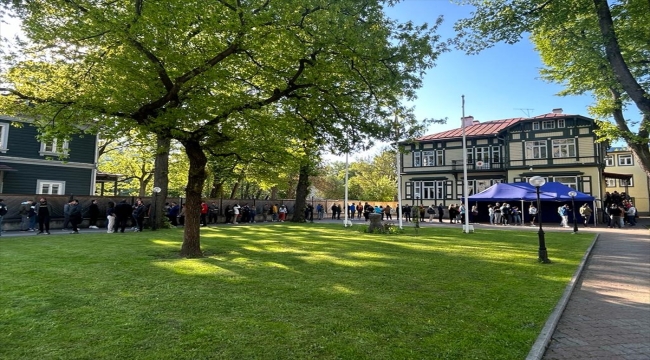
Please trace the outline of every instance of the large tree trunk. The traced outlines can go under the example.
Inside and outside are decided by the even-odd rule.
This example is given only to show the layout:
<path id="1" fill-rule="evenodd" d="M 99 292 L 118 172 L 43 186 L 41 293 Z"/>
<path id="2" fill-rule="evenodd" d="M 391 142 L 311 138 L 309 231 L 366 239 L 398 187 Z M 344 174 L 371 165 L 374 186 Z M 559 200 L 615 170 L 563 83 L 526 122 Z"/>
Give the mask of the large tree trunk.
<path id="1" fill-rule="evenodd" d="M 598 17 L 600 30 L 602 37 L 606 55 L 616 78 L 621 87 L 635 104 L 642 114 L 642 120 L 638 136 L 640 139 L 633 141 L 626 139 L 635 156 L 639 162 L 648 177 L 650 177 L 650 155 L 648 151 L 648 125 L 650 125 L 650 96 L 638 82 L 630 70 L 622 54 L 614 27 L 612 15 L 607 0 L 593 0 Z M 620 121 L 616 119 L 617 113 L 614 114 L 617 123 L 620 127 Z"/>
<path id="2" fill-rule="evenodd" d="M 271 188 L 270 199 L 271 200 L 276 200 L 278 195 L 278 190 L 277 186 L 275 186 Z"/>
<path id="3" fill-rule="evenodd" d="M 206 171 L 207 158 L 199 142 L 195 140 L 186 140 L 182 142 L 189 160 L 189 171 L 186 192 L 186 210 L 184 233 L 184 237 L 180 255 L 187 257 L 200 257 L 203 255 L 200 247 L 200 214 L 202 195 L 202 190 L 207 176 Z"/>
<path id="4" fill-rule="evenodd" d="M 150 214 L 150 218 L 154 220 L 156 228 L 161 228 L 163 222 L 164 212 L 164 205 L 168 195 L 169 171 L 169 151 L 171 144 L 171 139 L 157 134 L 157 142 L 154 172 L 154 187 L 158 187 L 162 190 L 156 194 L 154 193 L 153 202 L 151 210 L 155 214 Z"/>
<path id="5" fill-rule="evenodd" d="M 217 198 L 221 198 L 223 195 L 223 181 L 220 179 L 215 175 L 214 179 L 213 180 L 212 186 L 209 197 L 213 199 Z"/>
<path id="6" fill-rule="evenodd" d="M 620 92 L 612 88 L 610 90 L 616 107 L 613 112 L 613 116 L 616 124 L 621 131 L 621 135 L 630 148 L 637 162 L 645 172 L 646 176 L 650 177 L 650 148 L 647 146 L 650 139 L 650 115 L 648 114 L 644 115 L 640 127 L 638 134 L 635 134 L 629 129 L 628 124 L 624 116 L 622 109 L 623 106 Z"/>
<path id="7" fill-rule="evenodd" d="M 293 216 L 291 222 L 305 222 L 304 210 L 306 207 L 306 200 L 309 190 L 309 177 L 311 165 L 307 164 L 302 164 L 300 168 L 299 176 L 296 191 L 296 198 Z"/>

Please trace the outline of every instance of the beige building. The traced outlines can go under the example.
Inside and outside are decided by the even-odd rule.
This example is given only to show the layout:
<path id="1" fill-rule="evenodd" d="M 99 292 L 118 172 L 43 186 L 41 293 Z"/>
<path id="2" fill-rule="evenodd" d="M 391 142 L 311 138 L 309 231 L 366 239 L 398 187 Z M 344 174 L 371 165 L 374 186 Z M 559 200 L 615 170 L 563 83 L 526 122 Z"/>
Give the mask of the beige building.
<path id="1" fill-rule="evenodd" d="M 607 150 L 607 154 L 605 158 L 605 191 L 612 193 L 615 191 L 621 193 L 625 192 L 628 196 L 632 198 L 639 213 L 644 214 L 650 213 L 650 181 L 648 177 L 636 161 L 629 148 L 625 147 L 614 147 Z"/>
<path id="2" fill-rule="evenodd" d="M 603 173 L 605 166 L 606 144 L 596 142 L 594 131 L 597 127 L 593 119 L 579 115 L 564 114 L 561 109 L 555 109 L 550 113 L 528 118 L 515 118 L 480 122 L 470 116 L 463 119 L 465 124 L 467 157 L 463 159 L 462 128 L 455 129 L 421 137 L 413 143 L 406 144 L 406 150 L 402 155 L 401 177 L 402 181 L 402 200 L 406 202 L 441 203 L 446 206 L 452 203 L 458 203 L 463 195 L 463 161 L 467 162 L 468 174 L 468 191 L 470 195 L 480 192 L 499 182 L 519 182 L 526 181 L 533 176 L 542 176 L 548 181 L 560 182 L 580 191 L 601 199 L 605 192 L 605 179 Z"/>

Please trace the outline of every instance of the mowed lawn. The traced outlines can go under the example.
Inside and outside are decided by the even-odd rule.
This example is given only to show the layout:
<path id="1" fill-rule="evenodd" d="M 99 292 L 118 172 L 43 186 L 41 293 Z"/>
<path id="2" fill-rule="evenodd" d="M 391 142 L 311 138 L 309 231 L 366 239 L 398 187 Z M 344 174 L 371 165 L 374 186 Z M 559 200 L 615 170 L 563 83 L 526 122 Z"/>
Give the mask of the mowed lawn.
<path id="1" fill-rule="evenodd" d="M 546 233 L 551 264 L 537 263 L 538 238 L 535 232 L 491 231 L 463 234 L 459 229 L 426 228 L 415 234 L 412 228 L 399 235 L 366 234 L 337 224 L 284 224 L 207 228 L 202 229 L 202 246 L 207 256 L 196 260 L 177 257 L 182 239 L 182 230 L 119 234 L 61 235 L 0 238 L 0 359 L 491 359 L 524 359 L 593 239 L 593 234 Z"/>

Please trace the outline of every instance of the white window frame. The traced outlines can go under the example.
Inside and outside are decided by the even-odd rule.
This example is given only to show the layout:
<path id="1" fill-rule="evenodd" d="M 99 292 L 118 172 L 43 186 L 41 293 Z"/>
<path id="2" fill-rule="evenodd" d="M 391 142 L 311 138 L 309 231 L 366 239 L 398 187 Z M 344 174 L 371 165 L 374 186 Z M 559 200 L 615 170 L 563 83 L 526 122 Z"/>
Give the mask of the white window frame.
<path id="1" fill-rule="evenodd" d="M 565 128 L 566 126 L 565 119 L 558 119 L 557 126 L 559 128 Z"/>
<path id="2" fill-rule="evenodd" d="M 53 139 L 50 143 L 41 142 L 40 152 L 38 153 L 42 156 L 49 155 L 54 155 L 58 156 L 63 155 L 67 156 L 69 148 L 69 142 L 66 140 L 63 141 L 63 144 L 61 149 L 58 148 L 58 139 Z M 48 151 L 48 147 L 51 148 Z"/>
<path id="3" fill-rule="evenodd" d="M 616 187 L 616 179 L 608 178 L 605 179 L 606 185 L 606 187 L 611 188 Z"/>
<path id="4" fill-rule="evenodd" d="M 542 122 L 542 130 L 550 130 L 555 129 L 555 121 L 553 120 L 546 120 Z"/>
<path id="5" fill-rule="evenodd" d="M 553 178 L 553 181 L 558 182 L 559 182 L 574 189 L 577 189 L 578 181 L 578 177 L 576 176 L 558 176 Z M 571 179 L 571 182 L 566 180 Z"/>
<path id="6" fill-rule="evenodd" d="M 491 162 L 494 163 L 501 163 L 501 146 L 496 146 L 491 148 Z"/>
<path id="7" fill-rule="evenodd" d="M 65 188 L 66 182 L 58 180 L 44 180 L 38 179 L 36 189 L 36 194 L 59 195 L 65 195 Z M 56 193 L 52 193 L 53 185 L 58 185 L 58 190 Z M 43 187 L 48 185 L 48 192 L 43 192 Z"/>
<path id="8" fill-rule="evenodd" d="M 619 154 L 617 159 L 618 161 L 618 166 L 630 166 L 634 165 L 634 162 L 631 154 Z"/>
<path id="9" fill-rule="evenodd" d="M 540 130 L 540 126 L 539 122 L 533 122 L 532 125 L 532 130 Z"/>
<path id="10" fill-rule="evenodd" d="M 444 154 L 443 150 L 436 150 L 436 166 L 443 166 L 444 164 Z"/>
<path id="11" fill-rule="evenodd" d="M 421 155 L 422 155 L 420 151 L 417 151 L 413 153 L 413 166 L 416 167 L 420 167 L 422 166 L 421 159 Z"/>
<path id="12" fill-rule="evenodd" d="M 535 140 L 533 141 L 525 141 L 525 150 L 526 160 L 535 159 L 548 159 L 548 155 L 547 140 Z M 535 152 L 536 148 L 538 153 L 535 157 Z M 543 148 L 543 154 L 541 153 Z"/>
<path id="13" fill-rule="evenodd" d="M 576 151 L 575 138 L 569 139 L 556 139 L 552 140 L 552 148 L 553 158 L 570 158 L 576 156 Z"/>
<path id="14" fill-rule="evenodd" d="M 605 157 L 605 165 L 610 167 L 614 166 L 614 157 L 613 155 L 609 155 Z"/>
<path id="15" fill-rule="evenodd" d="M 5 153 L 8 151 L 7 144 L 8 146 L 8 136 L 9 132 L 10 124 L 6 123 L 0 123 L 0 152 Z"/>
<path id="16" fill-rule="evenodd" d="M 633 187 L 634 185 L 633 177 L 628 180 L 623 179 L 619 179 L 619 186 L 622 187 Z"/>
<path id="17" fill-rule="evenodd" d="M 423 167 L 431 167 L 436 166 L 435 159 L 435 153 L 432 149 L 428 151 L 423 151 L 421 156 L 422 164 Z"/>

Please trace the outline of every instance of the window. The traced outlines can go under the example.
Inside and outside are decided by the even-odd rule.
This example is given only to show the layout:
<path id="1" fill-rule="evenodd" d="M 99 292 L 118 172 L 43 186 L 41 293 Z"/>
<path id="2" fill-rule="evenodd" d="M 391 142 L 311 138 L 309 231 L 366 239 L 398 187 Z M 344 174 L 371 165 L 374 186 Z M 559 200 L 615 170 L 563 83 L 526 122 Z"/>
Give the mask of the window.
<path id="1" fill-rule="evenodd" d="M 500 157 L 501 151 L 501 147 L 499 146 L 495 147 L 492 147 L 491 152 L 492 150 L 492 163 L 500 163 L 501 161 L 501 155 Z"/>
<path id="2" fill-rule="evenodd" d="M 0 152 L 5 152 L 8 150 L 7 146 L 8 140 L 9 124 L 7 123 L 0 123 Z"/>
<path id="3" fill-rule="evenodd" d="M 555 129 L 555 122 L 552 120 L 548 120 L 550 121 L 543 121 L 542 124 L 542 129 L 545 130 Z"/>
<path id="4" fill-rule="evenodd" d="M 535 130 L 539 130 L 540 128 L 539 122 L 533 122 L 532 125 L 532 129 Z"/>
<path id="5" fill-rule="evenodd" d="M 614 161 L 613 156 L 610 155 L 605 157 L 605 162 L 606 166 L 614 166 Z"/>
<path id="6" fill-rule="evenodd" d="M 577 177 L 573 176 L 569 176 L 565 177 L 554 177 L 553 181 L 562 183 L 563 184 L 577 190 L 577 186 L 578 182 Z"/>
<path id="7" fill-rule="evenodd" d="M 624 155 L 618 155 L 618 165 L 621 166 L 629 166 L 633 165 L 633 161 L 632 156 L 631 154 L 626 154 Z"/>
<path id="8" fill-rule="evenodd" d="M 421 165 L 421 152 L 417 151 L 413 153 L 413 166 L 416 167 L 420 167 Z"/>
<path id="9" fill-rule="evenodd" d="M 576 155 L 575 143 L 575 139 L 556 139 L 552 140 L 553 152 L 553 158 L 562 158 L 575 157 Z"/>
<path id="10" fill-rule="evenodd" d="M 628 179 L 630 180 L 620 179 L 619 182 L 620 187 L 630 186 L 634 186 L 633 183 L 633 178 Z"/>
<path id="11" fill-rule="evenodd" d="M 529 141 L 525 143 L 526 149 L 526 159 L 547 159 L 547 146 L 546 141 Z"/>
<path id="12" fill-rule="evenodd" d="M 444 195 L 445 181 L 427 181 L 422 183 L 422 195 L 423 195 L 422 199 L 444 199 Z"/>
<path id="13" fill-rule="evenodd" d="M 435 166 L 435 160 L 434 151 L 423 151 L 422 156 L 422 166 Z"/>
<path id="14" fill-rule="evenodd" d="M 68 145 L 69 145 L 67 140 L 62 143 L 56 139 L 51 140 L 53 141 L 45 142 L 41 142 L 40 155 L 67 155 Z"/>
<path id="15" fill-rule="evenodd" d="M 442 166 L 444 165 L 444 161 L 443 150 L 436 150 L 436 162 L 437 166 Z"/>
<path id="16" fill-rule="evenodd" d="M 557 127 L 560 128 L 565 128 L 565 119 L 558 119 Z"/>
<path id="17" fill-rule="evenodd" d="M 37 180 L 37 186 L 36 193 L 39 194 L 57 195 L 61 195 L 65 194 L 65 181 L 40 180 Z"/>
<path id="18" fill-rule="evenodd" d="M 605 179 L 606 185 L 606 187 L 616 187 L 616 179 L 607 178 Z"/>
<path id="19" fill-rule="evenodd" d="M 490 149 L 489 147 L 479 147 L 475 148 L 475 158 L 476 162 L 481 161 L 483 162 L 483 165 L 481 166 L 476 165 L 476 169 L 490 169 L 489 153 Z"/>

